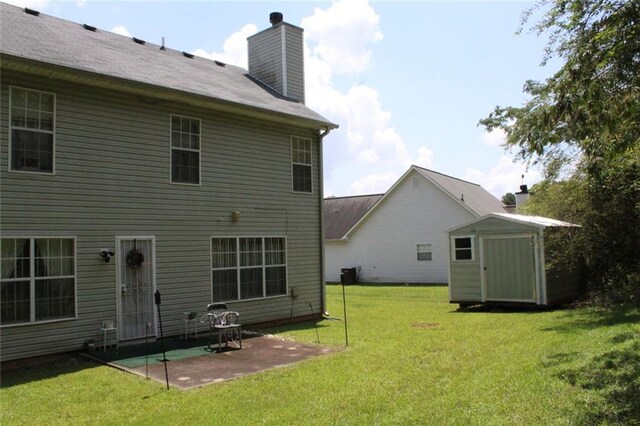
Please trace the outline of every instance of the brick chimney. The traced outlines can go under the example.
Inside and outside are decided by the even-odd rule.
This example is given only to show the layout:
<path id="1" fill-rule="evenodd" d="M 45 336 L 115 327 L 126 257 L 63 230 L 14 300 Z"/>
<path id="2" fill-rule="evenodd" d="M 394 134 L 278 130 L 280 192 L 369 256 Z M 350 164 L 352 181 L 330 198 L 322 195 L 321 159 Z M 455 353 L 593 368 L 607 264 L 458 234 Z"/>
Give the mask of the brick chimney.
<path id="1" fill-rule="evenodd" d="M 271 27 L 264 30 L 248 38 L 248 68 L 249 74 L 283 95 L 303 103 L 305 102 L 304 85 L 304 60 L 303 29 L 299 27 L 283 22 L 283 13 L 273 12 L 270 16 Z"/>

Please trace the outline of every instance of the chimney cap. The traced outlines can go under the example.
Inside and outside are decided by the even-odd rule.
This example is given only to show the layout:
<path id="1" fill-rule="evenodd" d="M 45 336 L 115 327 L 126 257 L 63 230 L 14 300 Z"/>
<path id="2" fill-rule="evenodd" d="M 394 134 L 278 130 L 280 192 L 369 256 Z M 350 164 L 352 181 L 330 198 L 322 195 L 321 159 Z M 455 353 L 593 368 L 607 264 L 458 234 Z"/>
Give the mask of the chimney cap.
<path id="1" fill-rule="evenodd" d="M 269 17 L 270 23 L 274 26 L 277 24 L 281 23 L 283 20 L 283 14 L 280 12 L 272 12 Z"/>
<path id="2" fill-rule="evenodd" d="M 520 191 L 521 191 L 520 193 L 524 194 L 528 193 L 528 187 L 525 183 L 524 185 L 520 185 Z"/>

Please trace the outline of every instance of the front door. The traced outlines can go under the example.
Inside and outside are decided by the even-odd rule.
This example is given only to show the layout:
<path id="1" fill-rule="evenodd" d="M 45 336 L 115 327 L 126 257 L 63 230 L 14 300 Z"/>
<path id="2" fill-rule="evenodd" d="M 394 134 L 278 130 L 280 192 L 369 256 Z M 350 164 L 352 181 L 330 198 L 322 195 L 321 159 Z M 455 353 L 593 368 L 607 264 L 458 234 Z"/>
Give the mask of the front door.
<path id="1" fill-rule="evenodd" d="M 534 236 L 522 236 L 520 237 L 501 237 L 483 238 L 483 266 L 486 300 L 524 302 L 535 302 L 536 298 L 535 284 L 536 280 L 535 267 Z"/>
<path id="2" fill-rule="evenodd" d="M 155 336 L 154 293 L 155 288 L 154 237 L 118 237 L 117 245 L 118 275 L 118 293 L 119 333 L 122 340 L 142 338 L 149 336 Z"/>

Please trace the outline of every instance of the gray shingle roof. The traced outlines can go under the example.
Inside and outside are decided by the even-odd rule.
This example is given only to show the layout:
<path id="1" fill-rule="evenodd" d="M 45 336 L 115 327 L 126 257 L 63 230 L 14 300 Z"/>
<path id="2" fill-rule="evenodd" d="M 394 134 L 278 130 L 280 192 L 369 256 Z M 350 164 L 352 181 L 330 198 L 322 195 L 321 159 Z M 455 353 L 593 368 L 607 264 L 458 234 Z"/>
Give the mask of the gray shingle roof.
<path id="1" fill-rule="evenodd" d="M 478 184 L 473 183 L 416 166 L 413 166 L 414 169 L 433 182 L 452 197 L 460 202 L 478 216 L 482 216 L 494 212 L 505 212 L 505 205 L 499 200 L 483 188 Z"/>
<path id="2" fill-rule="evenodd" d="M 340 239 L 346 236 L 364 217 L 375 213 L 379 200 L 386 197 L 415 171 L 423 176 L 441 190 L 454 199 L 462 206 L 478 217 L 493 213 L 506 213 L 504 204 L 479 185 L 413 165 L 385 194 L 356 196 L 324 199 L 324 215 L 325 239 Z"/>
<path id="3" fill-rule="evenodd" d="M 325 239 L 340 239 L 367 213 L 384 194 L 377 194 L 373 195 L 366 195 L 347 197 L 328 198 L 324 199 L 324 212 L 325 222 L 324 235 Z"/>
<path id="4" fill-rule="evenodd" d="M 333 128 L 337 126 L 304 105 L 276 93 L 249 76 L 246 70 L 232 65 L 223 66 L 211 60 L 197 57 L 189 58 L 181 52 L 150 43 L 138 44 L 131 38 L 98 29 L 94 31 L 86 29 L 82 25 L 43 14 L 36 16 L 26 13 L 24 9 L 0 2 L 0 52 L 3 62 L 10 57 L 14 57 L 54 65 L 162 88 L 175 90 L 253 109 L 288 115 L 317 126 Z"/>

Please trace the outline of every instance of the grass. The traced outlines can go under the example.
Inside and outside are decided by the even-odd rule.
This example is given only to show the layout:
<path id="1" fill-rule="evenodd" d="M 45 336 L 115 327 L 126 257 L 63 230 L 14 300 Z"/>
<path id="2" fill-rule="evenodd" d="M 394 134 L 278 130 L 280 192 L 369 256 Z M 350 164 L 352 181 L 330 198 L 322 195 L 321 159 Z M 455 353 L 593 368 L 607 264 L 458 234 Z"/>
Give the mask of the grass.
<path id="1" fill-rule="evenodd" d="M 0 424 L 4 425 L 25 424 L 170 424 L 212 423 L 259 424 L 437 424 L 492 425 L 533 424 L 640 424 L 640 309 L 597 310 L 593 309 L 558 310 L 541 312 L 521 310 L 472 310 L 457 313 L 456 306 L 447 303 L 447 287 L 424 287 L 346 286 L 349 347 L 340 352 L 245 378 L 188 391 L 164 390 L 163 385 L 74 357 L 45 367 L 30 368 L 17 374 L 2 375 Z M 313 324 L 293 325 L 271 330 L 303 342 L 339 347 L 345 345 L 344 321 L 323 319 L 314 329 Z M 333 317 L 342 317 L 342 287 L 328 286 L 328 308 Z"/>

